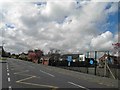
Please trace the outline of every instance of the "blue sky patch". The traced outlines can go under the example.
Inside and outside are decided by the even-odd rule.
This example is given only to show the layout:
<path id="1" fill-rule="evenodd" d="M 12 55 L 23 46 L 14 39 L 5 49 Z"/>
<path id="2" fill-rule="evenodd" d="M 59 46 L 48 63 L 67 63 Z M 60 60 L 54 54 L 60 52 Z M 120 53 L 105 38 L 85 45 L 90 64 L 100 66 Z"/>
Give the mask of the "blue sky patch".
<path id="1" fill-rule="evenodd" d="M 7 23 L 5 24 L 6 28 L 14 29 L 15 27 L 15 25 L 10 23 Z"/>

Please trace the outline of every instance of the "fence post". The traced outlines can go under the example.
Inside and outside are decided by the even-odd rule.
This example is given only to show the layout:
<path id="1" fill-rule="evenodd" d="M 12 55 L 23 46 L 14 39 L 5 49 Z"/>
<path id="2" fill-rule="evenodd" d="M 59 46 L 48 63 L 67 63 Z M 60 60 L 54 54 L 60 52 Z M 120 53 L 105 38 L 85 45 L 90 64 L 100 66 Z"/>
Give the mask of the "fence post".
<path id="1" fill-rule="evenodd" d="M 94 73 L 96 76 L 96 72 L 97 62 L 97 51 L 95 51 L 95 69 Z"/>
<path id="2" fill-rule="evenodd" d="M 105 59 L 104 62 L 104 77 L 108 76 L 107 75 L 107 60 L 106 62 L 107 57 L 103 58 Z M 106 52 L 103 53 L 106 54 Z"/>
<path id="3" fill-rule="evenodd" d="M 88 68 L 88 61 L 86 62 L 87 64 L 87 75 L 89 73 Z M 89 57 L 89 52 L 87 52 L 87 61 Z"/>

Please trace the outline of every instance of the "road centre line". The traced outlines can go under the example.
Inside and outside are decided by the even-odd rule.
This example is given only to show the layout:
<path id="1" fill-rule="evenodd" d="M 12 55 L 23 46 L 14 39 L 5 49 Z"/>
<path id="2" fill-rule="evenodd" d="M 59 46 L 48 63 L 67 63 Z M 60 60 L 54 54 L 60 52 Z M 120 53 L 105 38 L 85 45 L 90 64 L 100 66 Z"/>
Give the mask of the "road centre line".
<path id="1" fill-rule="evenodd" d="M 8 70 L 8 65 L 7 68 Z"/>
<path id="2" fill-rule="evenodd" d="M 12 90 L 12 88 L 13 87 L 9 86 L 9 90 Z"/>
<path id="3" fill-rule="evenodd" d="M 39 71 L 41 72 L 48 75 L 52 77 L 56 77 L 55 76 L 51 74 L 41 70 Z"/>
<path id="4" fill-rule="evenodd" d="M 7 73 L 8 76 L 11 74 Z"/>
<path id="5" fill-rule="evenodd" d="M 8 68 L 7 71 L 8 72 L 9 72 Z"/>
<path id="6" fill-rule="evenodd" d="M 10 77 L 8 77 L 8 82 L 10 82 Z"/>
<path id="7" fill-rule="evenodd" d="M 6 66 L 7 68 L 8 70 L 8 62 Z"/>
<path id="8" fill-rule="evenodd" d="M 11 86 L 8 87 L 11 88 Z"/>
<path id="9" fill-rule="evenodd" d="M 7 62 L 7 66 L 8 68 L 8 64 Z"/>
<path id="10" fill-rule="evenodd" d="M 76 84 L 72 82 L 68 82 L 68 83 L 78 87 L 81 88 L 88 90 L 89 90 L 89 89 L 80 85 Z"/>

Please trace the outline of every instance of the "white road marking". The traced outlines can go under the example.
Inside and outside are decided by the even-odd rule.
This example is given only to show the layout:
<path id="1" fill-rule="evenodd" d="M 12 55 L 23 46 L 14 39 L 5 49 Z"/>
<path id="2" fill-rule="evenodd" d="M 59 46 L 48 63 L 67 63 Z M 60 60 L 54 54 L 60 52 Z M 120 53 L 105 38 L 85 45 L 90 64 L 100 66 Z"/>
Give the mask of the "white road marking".
<path id="1" fill-rule="evenodd" d="M 30 85 L 38 86 L 48 88 L 52 88 L 52 90 L 55 90 L 59 87 L 49 85 L 45 85 L 32 83 L 22 82 L 17 82 L 20 83 Z"/>
<path id="2" fill-rule="evenodd" d="M 9 73 L 6 74 L 9 76 Z"/>
<path id="3" fill-rule="evenodd" d="M 78 87 L 81 88 L 88 90 L 89 90 L 89 89 L 80 85 L 76 84 L 72 82 L 68 82 L 68 83 Z"/>
<path id="4" fill-rule="evenodd" d="M 20 82 L 30 79 L 35 77 L 37 76 L 33 76 L 23 79 L 16 81 L 17 83 Z"/>
<path id="5" fill-rule="evenodd" d="M 8 68 L 7 71 L 8 72 L 9 72 Z"/>
<path id="6" fill-rule="evenodd" d="M 8 68 L 8 64 L 7 62 L 7 66 Z"/>
<path id="7" fill-rule="evenodd" d="M 31 66 L 29 67 L 33 68 L 35 67 Z"/>
<path id="8" fill-rule="evenodd" d="M 55 76 L 51 74 L 41 70 L 39 71 L 41 72 L 48 75 L 52 77 L 56 77 Z"/>
<path id="9" fill-rule="evenodd" d="M 8 76 L 8 82 L 10 82 L 10 78 Z"/>
<path id="10" fill-rule="evenodd" d="M 9 90 L 10 89 L 13 87 L 9 86 Z"/>
<path id="11" fill-rule="evenodd" d="M 14 74 L 18 74 L 30 71 L 28 70 L 24 70 L 26 71 L 22 71 L 14 73 Z"/>
<path id="12" fill-rule="evenodd" d="M 9 90 L 12 90 L 12 88 L 13 87 L 9 86 Z"/>

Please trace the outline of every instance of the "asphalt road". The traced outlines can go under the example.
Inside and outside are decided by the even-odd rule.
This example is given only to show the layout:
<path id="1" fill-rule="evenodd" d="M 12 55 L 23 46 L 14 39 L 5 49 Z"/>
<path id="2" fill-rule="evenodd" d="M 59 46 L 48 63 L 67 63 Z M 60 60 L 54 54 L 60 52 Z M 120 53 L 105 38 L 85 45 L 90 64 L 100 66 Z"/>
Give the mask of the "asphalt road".
<path id="1" fill-rule="evenodd" d="M 71 73 L 71 71 L 58 68 L 49 66 L 41 65 L 42 64 L 37 64 L 30 62 L 20 60 L 16 59 L 8 58 L 6 61 L 6 63 L 2 63 L 2 90 L 19 90 L 17 89 L 25 90 L 29 89 L 34 90 L 39 89 L 39 90 L 43 89 L 47 89 L 46 88 L 50 90 L 68 89 L 89 90 L 95 90 L 100 89 L 98 90 L 109 89 L 114 90 L 116 89 L 111 86 L 108 86 L 101 84 L 82 79 L 83 78 L 74 77 L 76 76 L 72 75 L 74 72 Z M 84 75 L 83 73 L 82 75 Z"/>

